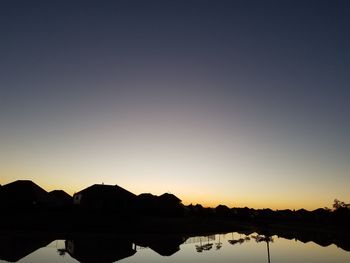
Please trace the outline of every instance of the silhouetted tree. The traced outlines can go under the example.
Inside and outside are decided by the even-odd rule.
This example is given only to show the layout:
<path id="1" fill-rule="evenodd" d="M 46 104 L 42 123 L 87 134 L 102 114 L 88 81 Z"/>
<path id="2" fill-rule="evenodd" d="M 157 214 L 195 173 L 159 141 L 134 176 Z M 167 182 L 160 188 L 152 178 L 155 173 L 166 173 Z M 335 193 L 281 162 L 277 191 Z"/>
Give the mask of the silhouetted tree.
<path id="1" fill-rule="evenodd" d="M 347 204 L 337 199 L 334 200 L 333 209 L 333 217 L 334 223 L 338 226 L 340 225 L 344 227 L 344 226 L 348 227 L 349 226 L 348 223 L 350 219 L 350 204 Z"/>
<path id="2" fill-rule="evenodd" d="M 346 203 L 337 199 L 335 199 L 334 202 L 333 206 L 334 210 L 337 210 L 343 208 L 350 209 L 350 204 L 346 204 Z"/>

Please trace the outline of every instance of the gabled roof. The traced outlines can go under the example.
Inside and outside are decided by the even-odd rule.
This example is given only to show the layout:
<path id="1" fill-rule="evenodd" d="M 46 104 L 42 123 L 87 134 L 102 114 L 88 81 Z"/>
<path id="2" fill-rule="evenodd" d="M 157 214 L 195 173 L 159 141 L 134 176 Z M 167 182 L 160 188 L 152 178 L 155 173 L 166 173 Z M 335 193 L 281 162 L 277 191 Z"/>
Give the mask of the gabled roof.
<path id="1" fill-rule="evenodd" d="M 2 186 L 2 190 L 9 189 L 16 189 L 23 188 L 21 189 L 28 188 L 26 189 L 30 188 L 41 191 L 47 193 L 46 191 L 36 184 L 30 180 L 16 180 L 16 181 L 6 184 Z"/>
<path id="2" fill-rule="evenodd" d="M 55 202 L 64 203 L 68 203 L 72 202 L 72 198 L 69 194 L 62 190 L 54 190 L 48 193 L 48 194 L 51 200 L 51 201 Z"/>
<path id="3" fill-rule="evenodd" d="M 172 194 L 166 193 L 162 194 L 160 197 L 159 195 L 160 199 L 173 202 L 181 202 L 181 200 L 179 198 Z"/>
<path id="4" fill-rule="evenodd" d="M 50 196 L 54 196 L 62 198 L 72 198 L 69 194 L 62 190 L 54 190 L 50 192 L 49 193 Z"/>
<path id="5" fill-rule="evenodd" d="M 150 194 L 151 193 L 141 193 L 143 194 L 139 194 L 137 197 L 138 200 L 141 201 L 145 201 L 147 202 L 152 201 L 156 201 L 158 198 L 158 196 Z"/>
<path id="6" fill-rule="evenodd" d="M 112 185 L 96 184 L 94 184 L 76 193 L 77 194 L 83 194 L 87 193 L 96 192 L 105 191 L 103 192 L 110 191 L 115 191 L 114 186 Z"/>
<path id="7" fill-rule="evenodd" d="M 119 194 L 131 196 L 136 197 L 136 195 L 117 185 L 111 185 L 99 184 L 95 184 L 93 185 L 88 187 L 76 193 L 75 195 L 78 194 L 93 194 L 91 195 L 98 194 Z"/>
<path id="8" fill-rule="evenodd" d="M 3 201 L 8 202 L 28 203 L 33 201 L 40 202 L 47 202 L 48 200 L 48 193 L 42 188 L 33 182 L 29 180 L 18 180 L 2 186 L 1 189 L 1 193 Z"/>
<path id="9" fill-rule="evenodd" d="M 143 198 L 152 198 L 156 197 L 156 196 L 150 193 L 142 193 L 138 195 L 138 197 Z"/>

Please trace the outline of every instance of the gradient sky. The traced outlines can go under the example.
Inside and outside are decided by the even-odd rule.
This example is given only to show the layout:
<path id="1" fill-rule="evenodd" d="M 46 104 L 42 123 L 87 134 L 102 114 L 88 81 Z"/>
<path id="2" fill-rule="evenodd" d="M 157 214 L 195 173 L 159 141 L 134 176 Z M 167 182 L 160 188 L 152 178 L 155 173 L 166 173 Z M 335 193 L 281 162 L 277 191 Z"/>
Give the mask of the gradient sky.
<path id="1" fill-rule="evenodd" d="M 185 204 L 194 203 L 215 206 L 220 203 L 230 206 L 313 209 L 318 207 L 331 206 L 334 198 L 350 202 L 350 1 L 227 1 L 221 0 L 175 1 L 27 1 L 5 0 L 0 3 L 0 185 L 19 179 L 33 180 L 47 190 L 63 189 L 72 194 L 94 183 L 117 184 L 137 194 L 144 192 L 159 194 L 170 192 L 181 198 Z"/>

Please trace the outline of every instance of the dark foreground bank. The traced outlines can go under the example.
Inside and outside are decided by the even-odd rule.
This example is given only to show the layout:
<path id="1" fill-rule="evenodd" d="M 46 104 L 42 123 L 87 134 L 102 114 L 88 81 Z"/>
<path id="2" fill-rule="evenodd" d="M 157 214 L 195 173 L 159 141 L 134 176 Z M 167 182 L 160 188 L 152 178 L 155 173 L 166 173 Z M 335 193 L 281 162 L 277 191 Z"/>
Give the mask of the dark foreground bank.
<path id="1" fill-rule="evenodd" d="M 79 211 L 70 209 L 60 210 L 40 210 L 34 211 L 13 211 L 2 214 L 0 221 L 0 232 L 2 236 L 44 236 L 51 240 L 61 239 L 65 239 L 76 236 L 80 237 L 85 235 L 100 236 L 141 236 L 157 235 L 165 237 L 171 235 L 186 237 L 198 235 L 207 235 L 211 233 L 219 233 L 236 232 L 244 234 L 250 234 L 255 232 L 268 237 L 275 235 L 289 239 L 295 239 L 305 242 L 312 241 L 323 246 L 334 244 L 345 250 L 350 251 L 350 230 L 348 225 L 310 224 L 300 221 L 292 222 L 288 221 L 264 220 L 235 220 L 223 217 L 206 217 L 192 216 L 168 217 L 137 215 L 125 215 L 117 213 L 109 213 L 98 211 Z"/>
<path id="2" fill-rule="evenodd" d="M 20 225 L 16 228 L 0 228 L 0 260 L 15 262 L 41 248 L 46 246 L 55 240 L 64 240 L 64 247 L 56 250 L 61 255 L 68 254 L 80 262 L 114 262 L 133 255 L 137 252 L 138 247 L 151 249 L 162 256 L 171 256 L 180 250 L 180 245 L 186 242 L 190 242 L 192 237 L 204 236 L 203 240 L 208 241 L 195 247 L 198 253 L 210 249 L 213 244 L 208 242 L 215 234 L 220 233 L 235 232 L 241 234 L 240 238 L 227 240 L 232 245 L 245 243 L 250 238 L 254 238 L 256 242 L 273 242 L 275 235 L 288 239 L 294 239 L 306 243 L 312 241 L 324 247 L 334 244 L 346 251 L 350 251 L 349 236 L 345 234 L 299 229 L 290 229 L 273 226 L 267 226 L 261 227 L 250 224 L 244 225 L 237 223 L 208 219 L 193 219 L 187 222 L 178 218 L 161 219 L 157 218 L 142 218 L 143 224 L 133 229 L 132 225 L 141 221 L 133 220 L 128 222 L 125 220 L 113 222 L 124 227 L 109 229 L 111 230 L 96 227 L 92 229 L 80 228 L 70 231 L 66 229 L 49 229 L 49 224 L 40 228 L 38 224 L 31 228 Z M 210 232 L 215 229 L 227 230 L 218 232 L 219 231 Z M 190 232 L 177 232 L 175 229 Z"/>

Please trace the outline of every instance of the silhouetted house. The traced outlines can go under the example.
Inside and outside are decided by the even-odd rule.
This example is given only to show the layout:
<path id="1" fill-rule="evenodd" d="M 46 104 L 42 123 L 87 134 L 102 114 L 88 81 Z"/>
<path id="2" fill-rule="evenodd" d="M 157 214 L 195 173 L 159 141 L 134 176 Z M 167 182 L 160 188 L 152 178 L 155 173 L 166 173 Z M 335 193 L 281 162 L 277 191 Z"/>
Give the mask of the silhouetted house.
<path id="1" fill-rule="evenodd" d="M 0 197 L 0 207 L 11 208 L 18 208 L 35 207 L 47 205 L 49 201 L 48 193 L 43 189 L 30 180 L 20 180 L 1 186 Z"/>
<path id="2" fill-rule="evenodd" d="M 235 217 L 236 218 L 239 220 L 250 220 L 257 216 L 257 214 L 255 210 L 253 209 L 247 208 L 249 207 L 245 207 L 243 208 L 232 208 L 231 211 Z"/>
<path id="3" fill-rule="evenodd" d="M 136 200 L 136 195 L 122 188 L 117 185 L 107 185 L 95 184 L 73 195 L 73 203 L 82 207 L 94 209 L 102 209 L 124 211 L 129 210 L 133 208 Z"/>
<path id="4" fill-rule="evenodd" d="M 288 209 L 284 209 L 286 210 L 279 210 L 275 211 L 275 216 L 276 220 L 283 221 L 294 221 L 296 219 L 295 214 L 292 210 Z"/>
<path id="5" fill-rule="evenodd" d="M 69 205 L 73 204 L 73 198 L 69 194 L 62 190 L 54 190 L 48 193 L 50 201 L 50 205 L 52 206 L 59 207 L 69 206 Z"/>
<path id="6" fill-rule="evenodd" d="M 181 200 L 174 195 L 173 194 L 165 193 L 158 197 L 158 206 L 162 214 L 168 216 L 180 216 L 184 214 L 184 207 L 181 202 Z"/>
<path id="7" fill-rule="evenodd" d="M 274 211 L 268 208 L 266 209 L 261 209 L 257 210 L 257 218 L 260 219 L 266 220 L 273 219 L 275 215 Z"/>
<path id="8" fill-rule="evenodd" d="M 183 215 L 185 210 L 183 204 L 182 206 L 181 200 L 174 195 L 166 193 L 160 196 L 153 195 L 149 193 L 144 193 L 137 196 L 137 211 L 143 214 L 148 215 L 153 215 L 174 216 Z"/>
<path id="9" fill-rule="evenodd" d="M 218 205 L 215 209 L 216 215 L 220 217 L 229 217 L 231 215 L 231 211 L 230 208 L 225 205 Z"/>
<path id="10" fill-rule="evenodd" d="M 203 206 L 199 204 L 194 205 L 192 204 L 191 204 L 187 206 L 188 212 L 189 210 L 189 215 L 196 216 L 202 216 L 205 214 L 203 213 L 204 209 Z"/>
<path id="11" fill-rule="evenodd" d="M 314 222 L 317 223 L 328 223 L 330 220 L 331 212 L 327 210 L 322 208 L 317 208 L 319 209 L 314 210 L 311 212 L 313 217 Z"/>
<path id="12" fill-rule="evenodd" d="M 136 253 L 135 247 L 134 249 L 133 244 L 130 240 L 119 238 L 82 238 L 80 239 L 68 240 L 67 239 L 65 243 L 66 249 L 70 256 L 83 263 L 111 263 L 131 256 Z"/>
<path id="13" fill-rule="evenodd" d="M 153 215 L 158 213 L 158 196 L 150 194 L 151 193 L 143 193 L 137 196 L 137 211 L 145 215 Z"/>
<path id="14" fill-rule="evenodd" d="M 160 196 L 159 197 L 161 201 L 162 202 L 166 203 L 170 205 L 177 205 L 181 204 L 181 200 L 177 197 L 175 195 L 167 193 L 165 193 Z"/>
<path id="15" fill-rule="evenodd" d="M 298 209 L 300 210 L 295 211 L 296 218 L 300 221 L 305 221 L 303 222 L 310 221 L 312 219 L 312 215 L 308 210 L 302 209 Z"/>

